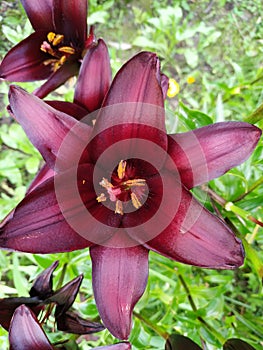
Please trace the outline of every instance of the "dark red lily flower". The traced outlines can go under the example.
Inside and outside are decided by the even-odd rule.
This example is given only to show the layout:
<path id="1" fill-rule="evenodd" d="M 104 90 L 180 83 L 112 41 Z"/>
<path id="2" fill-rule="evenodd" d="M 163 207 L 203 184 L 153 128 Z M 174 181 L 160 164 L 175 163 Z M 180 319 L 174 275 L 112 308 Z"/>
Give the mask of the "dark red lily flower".
<path id="1" fill-rule="evenodd" d="M 88 114 L 99 109 L 110 86 L 111 80 L 111 71 L 109 54 L 105 42 L 101 39 L 99 39 L 97 45 L 95 45 L 88 51 L 83 60 L 74 91 L 74 98 L 73 102 L 57 101 L 56 100 L 44 101 L 56 109 L 73 117 L 76 119 L 80 120 L 85 117 L 85 122 L 92 126 L 94 122 L 92 119 L 96 117 L 93 112 L 90 119 L 87 116 Z M 43 182 L 50 177 L 54 176 L 54 171 L 46 163 L 40 170 L 30 185 L 27 191 L 28 193 Z M 9 113 L 14 117 L 10 106 L 8 106 Z M 12 216 L 12 212 L 6 218 L 7 221 Z"/>
<path id="2" fill-rule="evenodd" d="M 23 6 L 35 32 L 23 40 L 10 50 L 4 58 L 0 66 L 0 77 L 7 80 L 21 82 L 48 79 L 40 88 L 35 91 L 36 95 L 42 98 L 61 85 L 67 80 L 78 73 L 80 67 L 80 63 L 86 52 L 94 44 L 95 38 L 92 30 L 87 37 L 87 0 L 64 1 L 62 0 L 21 0 Z"/>
<path id="3" fill-rule="evenodd" d="M 131 327 L 131 316 L 133 308 L 145 290 L 148 274 L 148 252 L 151 250 L 180 262 L 208 268 L 231 269 L 242 265 L 244 257 L 242 244 L 224 222 L 201 206 L 188 190 L 193 187 L 219 176 L 248 158 L 258 142 L 261 132 L 256 126 L 240 122 L 223 122 L 181 134 L 167 135 L 165 128 L 163 77 L 160 73 L 159 61 L 155 54 L 142 51 L 123 66 L 114 79 L 96 120 L 94 128 L 55 110 L 36 97 L 13 85 L 10 90 L 10 105 L 17 121 L 21 124 L 33 144 L 38 148 L 49 167 L 55 170 L 56 174 L 32 190 L 15 209 L 12 219 L 6 220 L 0 230 L 0 247 L 34 253 L 49 253 L 69 251 L 89 247 L 92 260 L 94 296 L 103 322 L 113 335 L 121 339 L 128 339 Z"/>
<path id="4" fill-rule="evenodd" d="M 81 275 L 69 282 L 57 291 L 53 291 L 52 285 L 53 273 L 58 265 L 58 261 L 56 261 L 48 268 L 41 273 L 35 280 L 32 287 L 29 292 L 30 297 L 17 297 L 0 299 L 0 325 L 8 331 L 10 324 L 13 315 L 16 309 L 23 304 L 31 309 L 36 316 L 38 316 L 39 312 L 44 310 L 45 306 L 52 304 L 56 305 L 55 318 L 57 325 L 57 329 L 70 333 L 79 334 L 86 334 L 98 332 L 104 329 L 102 324 L 82 319 L 81 317 L 74 312 L 69 310 L 73 303 L 78 293 L 83 276 Z"/>

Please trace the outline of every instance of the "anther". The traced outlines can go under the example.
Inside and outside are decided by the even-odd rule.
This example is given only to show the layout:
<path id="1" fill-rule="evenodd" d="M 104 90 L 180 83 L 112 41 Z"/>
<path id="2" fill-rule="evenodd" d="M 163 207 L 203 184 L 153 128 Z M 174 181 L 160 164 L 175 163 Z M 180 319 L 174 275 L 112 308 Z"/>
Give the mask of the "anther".
<path id="1" fill-rule="evenodd" d="M 125 175 L 125 173 L 127 162 L 123 160 L 121 160 L 118 165 L 118 167 L 117 171 L 119 179 L 123 179 Z"/>

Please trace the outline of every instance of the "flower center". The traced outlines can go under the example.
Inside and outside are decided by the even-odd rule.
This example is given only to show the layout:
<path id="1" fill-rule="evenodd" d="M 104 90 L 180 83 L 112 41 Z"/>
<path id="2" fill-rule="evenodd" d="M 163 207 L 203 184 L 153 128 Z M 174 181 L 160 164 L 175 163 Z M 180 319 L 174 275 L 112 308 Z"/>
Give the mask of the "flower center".
<path id="1" fill-rule="evenodd" d="M 112 202 L 115 202 L 115 213 L 118 214 L 123 215 L 124 211 L 123 207 L 126 202 L 130 201 L 135 209 L 139 209 L 143 205 L 147 187 L 145 179 L 135 178 L 132 170 L 127 165 L 127 161 L 121 160 L 118 165 L 116 172 L 112 175 L 112 183 L 105 178 L 104 177 L 99 184 L 107 191 L 102 193 L 96 198 L 99 203 L 109 200 Z"/>
<path id="2" fill-rule="evenodd" d="M 41 45 L 40 50 L 52 56 L 53 58 L 45 60 L 44 63 L 46 65 L 51 65 L 54 72 L 58 70 L 66 61 L 71 55 L 75 54 L 75 49 L 71 46 L 67 46 L 63 45 L 64 37 L 65 36 L 61 34 L 57 34 L 53 32 L 49 32 L 47 35 L 47 41 L 43 41 Z"/>

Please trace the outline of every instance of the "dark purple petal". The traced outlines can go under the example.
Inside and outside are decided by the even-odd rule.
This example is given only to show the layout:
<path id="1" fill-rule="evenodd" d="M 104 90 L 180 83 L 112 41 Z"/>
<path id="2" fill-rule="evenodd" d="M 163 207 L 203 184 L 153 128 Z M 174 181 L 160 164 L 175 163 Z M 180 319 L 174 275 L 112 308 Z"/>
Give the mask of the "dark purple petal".
<path id="1" fill-rule="evenodd" d="M 40 49 L 42 43 L 46 38 L 46 32 L 35 32 L 12 48 L 7 54 L 4 58 L 0 66 L 0 78 L 6 79 L 6 80 L 19 82 L 22 81 L 32 81 L 45 79 L 50 76 L 52 72 L 50 65 L 45 65 L 42 63 L 50 57 L 42 51 Z"/>
<path id="2" fill-rule="evenodd" d="M 43 1 L 39 0 L 20 0 L 34 29 L 37 30 L 54 31 L 55 29 L 53 21 L 53 0 L 47 0 Z"/>
<path id="3" fill-rule="evenodd" d="M 45 299 L 49 297 L 53 292 L 53 287 L 52 289 L 53 284 L 52 281 L 53 277 L 53 273 L 56 268 L 57 267 L 59 262 L 55 261 L 51 266 L 46 269 L 39 275 L 38 275 L 33 284 L 31 288 L 29 293 L 31 297 L 37 296 L 41 299 Z"/>
<path id="4" fill-rule="evenodd" d="M 54 184 L 54 179 L 50 178 L 27 195 L 23 201 L 16 207 L 12 219 L 8 221 L 5 220 L 5 224 L 0 226 L 0 245 L 2 248 L 22 251 L 33 253 L 49 253 L 70 251 L 87 247 L 92 244 L 79 235 L 69 226 L 62 213 L 60 207 L 63 203 L 58 204 Z M 73 179 L 66 174 L 57 178 L 64 191 L 64 199 L 60 198 L 66 202 L 71 208 L 69 215 L 76 216 L 76 220 L 82 220 L 81 211 L 76 205 L 76 201 L 72 192 L 72 188 L 67 184 L 68 179 Z M 86 226 L 89 227 L 88 221 Z"/>
<path id="5" fill-rule="evenodd" d="M 161 74 L 160 81 L 161 81 L 161 85 L 163 94 L 163 98 L 166 99 L 167 95 L 167 93 L 169 86 L 169 79 L 165 74 Z"/>
<path id="6" fill-rule="evenodd" d="M 83 47 L 85 41 L 87 36 L 87 0 L 66 0 L 68 1 L 60 0 L 53 0 L 53 13 L 54 17 L 53 20 L 55 24 L 55 29 L 57 34 L 64 34 L 67 41 L 73 44 L 73 47 Z"/>
<path id="7" fill-rule="evenodd" d="M 141 52 L 124 64 L 115 77 L 110 88 L 110 90 L 102 106 L 108 106 L 113 104 L 129 102 L 135 102 L 148 103 L 162 107 L 164 106 L 163 97 L 161 86 L 159 60 L 155 53 L 149 52 Z M 163 127 L 164 120 L 156 121 L 156 126 L 160 125 Z"/>
<path id="8" fill-rule="evenodd" d="M 109 88 L 111 81 L 111 73 L 110 60 L 108 50 L 105 42 L 100 38 L 97 45 L 88 50 L 88 51 L 84 57 L 75 89 L 74 102 L 82 106 L 90 112 L 97 110 L 101 105 L 104 98 Z"/>
<path id="9" fill-rule="evenodd" d="M 28 189 L 27 188 L 27 193 L 31 192 L 34 189 L 49 178 L 54 176 L 55 174 L 55 172 L 51 169 L 49 167 L 46 163 L 39 171 L 31 183 Z"/>
<path id="10" fill-rule="evenodd" d="M 0 247 L 8 249 L 23 251 L 33 253 L 50 253 L 70 251 L 84 248 L 90 246 L 91 242 L 100 243 L 110 238 L 119 226 L 121 218 L 96 200 L 97 196 L 93 187 L 93 166 L 87 165 L 81 165 L 78 170 L 73 169 L 49 179 L 36 188 L 32 192 L 28 193 L 24 200 L 17 206 L 11 220 L 5 220 L 4 224 L 0 226 Z"/>
<path id="11" fill-rule="evenodd" d="M 54 350 L 49 341 L 41 327 L 33 312 L 24 305 L 17 308 L 12 319 L 9 332 L 10 350 Z"/>
<path id="12" fill-rule="evenodd" d="M 94 294 L 97 306 L 101 317 L 104 324 L 114 336 L 120 339 L 128 339 L 131 328 L 131 317 L 133 308 L 140 298 L 144 291 L 147 283 L 148 271 L 148 250 L 140 246 L 125 248 L 111 248 L 100 246 L 93 246 L 90 250 L 92 261 L 92 270 Z"/>
<path id="13" fill-rule="evenodd" d="M 135 145 L 138 139 L 149 140 L 148 147 L 152 143 L 151 155 L 147 152 L 148 156 L 153 158 L 155 143 L 161 149 L 166 150 L 167 146 L 167 138 L 165 129 L 165 125 L 163 103 L 163 93 L 158 78 L 160 74 L 159 69 L 159 61 L 155 54 L 147 52 L 142 52 L 134 57 L 125 64 L 117 74 L 103 103 L 103 108 L 98 115 L 94 129 L 93 136 L 97 135 L 90 145 L 90 147 L 94 161 L 108 148 L 118 141 L 124 140 L 128 140 L 125 148 L 123 145 L 119 147 L 120 151 L 124 153 L 131 152 L 134 156 L 134 147 L 136 153 L 142 149 L 141 145 Z M 163 165 L 163 158 L 159 154 L 156 159 L 160 158 L 159 163 Z M 128 158 L 119 158 L 123 160 Z M 146 159 L 151 163 L 150 159 Z"/>
<path id="14" fill-rule="evenodd" d="M 79 68 L 79 63 L 75 61 L 69 61 L 65 63 L 58 69 L 58 70 L 52 73 L 49 77 L 47 81 L 34 91 L 34 94 L 40 98 L 44 98 L 45 97 L 51 92 L 57 88 L 62 85 L 70 78 L 78 74 Z"/>
<path id="15" fill-rule="evenodd" d="M 88 115 L 88 111 L 86 109 L 75 103 L 63 101 L 54 101 L 56 100 L 47 101 L 45 100 L 46 103 L 52 107 L 75 118 L 75 119 L 80 120 L 84 118 L 85 116 L 85 123 L 87 123 L 88 118 L 87 113 Z M 88 124 L 88 125 L 93 126 L 92 121 L 91 119 L 90 121 Z"/>
<path id="16" fill-rule="evenodd" d="M 57 166 L 68 168 L 70 167 L 72 162 L 74 163 L 76 157 L 80 156 L 86 144 L 92 129 L 91 127 L 83 123 L 79 123 L 73 118 L 61 112 L 54 109 L 34 95 L 28 93 L 19 87 L 11 86 L 9 97 L 11 109 L 16 119 L 24 129 L 33 144 L 41 153 L 51 169 Z M 67 144 L 64 148 L 65 152 L 59 152 L 60 147 L 66 135 L 67 137 Z"/>
<path id="17" fill-rule="evenodd" d="M 220 176 L 232 168 L 245 161 L 250 155 L 254 149 L 261 135 L 261 130 L 253 125 L 241 122 L 224 122 L 211 125 L 185 133 L 172 135 L 168 139 L 168 152 L 173 161 L 167 162 L 167 167 L 172 171 L 179 171 L 182 183 L 189 188 L 199 185 Z"/>
<path id="18" fill-rule="evenodd" d="M 189 338 L 179 334 L 174 334 L 170 335 L 166 342 L 165 346 L 165 350 L 202 350 L 199 346 L 190 339 Z"/>
<path id="19" fill-rule="evenodd" d="M 124 342 L 120 343 L 106 346 L 98 347 L 94 348 L 94 350 L 96 349 L 99 350 L 131 350 L 131 344 L 127 342 Z"/>
<path id="20" fill-rule="evenodd" d="M 60 289 L 55 292 L 49 299 L 49 302 L 54 302 L 58 305 L 56 308 L 55 317 L 59 317 L 71 307 L 74 302 L 79 291 L 79 289 L 83 279 L 83 275 L 81 275 L 69 282 Z"/>
<path id="21" fill-rule="evenodd" d="M 244 341 L 240 339 L 233 338 L 228 340 L 227 340 L 225 344 L 223 346 L 223 350 L 255 350 L 255 348 L 251 346 L 251 345 Z"/>
<path id="22" fill-rule="evenodd" d="M 236 268 L 243 264 L 244 258 L 242 243 L 226 225 L 222 221 L 200 205 L 190 192 L 181 186 L 181 184 L 171 177 L 171 185 L 169 186 L 170 196 L 163 200 L 167 201 L 162 212 L 164 218 L 169 215 L 170 207 L 173 205 L 172 200 L 177 198 L 180 202 L 175 215 L 169 226 L 161 232 L 158 236 L 144 244 L 148 248 L 177 261 L 184 263 L 207 268 L 228 269 Z M 135 239 L 140 237 L 140 232 L 136 233 L 136 237 L 133 229 L 131 236 Z M 167 224 L 171 220 L 168 216 Z"/>
<path id="23" fill-rule="evenodd" d="M 8 298 L 0 299 L 0 325 L 7 330 L 8 330 L 14 312 L 16 308 L 23 304 L 27 305 L 29 307 L 33 310 L 36 315 L 41 311 L 41 307 L 39 306 L 40 302 L 39 298 L 33 297 L 15 297 L 13 298 Z"/>
<path id="24" fill-rule="evenodd" d="M 57 329 L 68 333 L 79 334 L 89 334 L 97 332 L 99 332 L 105 329 L 105 328 L 101 323 L 89 321 L 82 318 L 74 312 L 69 312 L 63 313 L 60 317 L 56 317 L 56 319 Z"/>

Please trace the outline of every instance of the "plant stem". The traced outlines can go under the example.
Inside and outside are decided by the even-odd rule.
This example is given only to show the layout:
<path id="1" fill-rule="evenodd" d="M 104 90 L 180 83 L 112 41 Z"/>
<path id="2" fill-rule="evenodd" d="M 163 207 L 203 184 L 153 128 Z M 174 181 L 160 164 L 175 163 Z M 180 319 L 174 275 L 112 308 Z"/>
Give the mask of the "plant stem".
<path id="1" fill-rule="evenodd" d="M 197 316 L 198 321 L 204 325 L 218 340 L 221 344 L 224 344 L 225 340 L 226 339 L 209 324 L 200 316 Z M 178 274 L 178 277 L 187 294 L 188 299 L 193 311 L 196 313 L 198 310 L 191 295 L 190 290 L 181 274 Z"/>
<path id="2" fill-rule="evenodd" d="M 259 178 L 247 191 L 238 197 L 234 200 L 231 202 L 237 202 L 241 200 L 247 195 L 250 193 L 257 187 L 263 183 L 263 176 Z"/>
<path id="3" fill-rule="evenodd" d="M 151 321 L 140 314 L 134 311 L 133 312 L 134 316 L 138 318 L 138 319 L 144 323 L 158 334 L 163 338 L 166 340 L 169 336 L 169 334 L 151 322 Z"/>
<path id="4" fill-rule="evenodd" d="M 263 227 L 263 222 L 262 222 L 254 217 L 249 213 L 243 209 L 233 204 L 233 202 L 228 202 L 223 198 L 220 196 L 210 188 L 204 185 L 203 184 L 202 189 L 207 192 L 212 199 L 223 207 L 226 211 L 230 211 L 237 215 L 238 216 L 251 221 L 262 227 Z"/>

